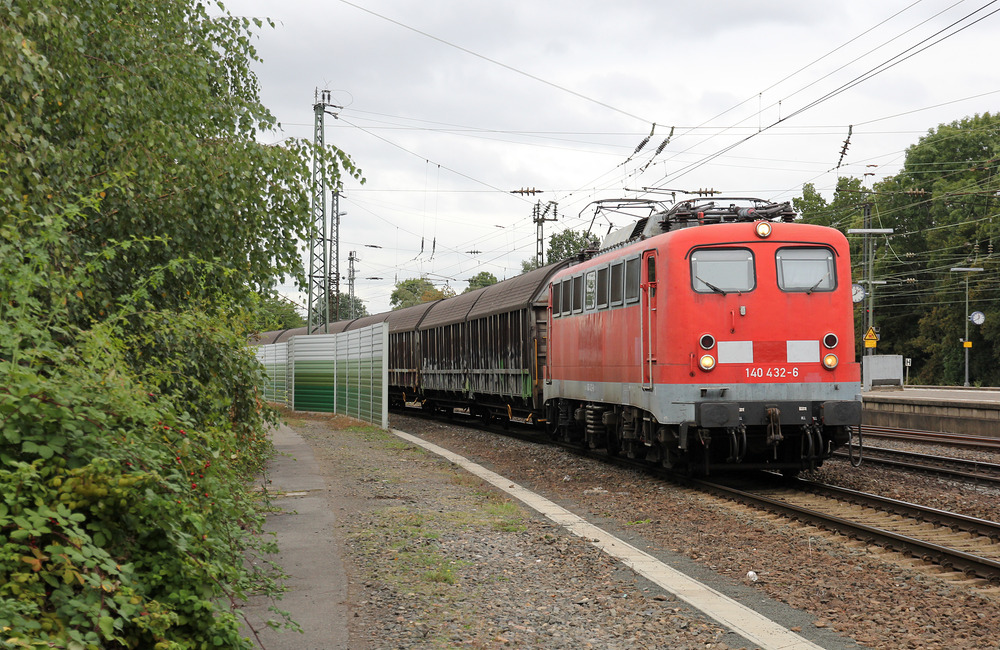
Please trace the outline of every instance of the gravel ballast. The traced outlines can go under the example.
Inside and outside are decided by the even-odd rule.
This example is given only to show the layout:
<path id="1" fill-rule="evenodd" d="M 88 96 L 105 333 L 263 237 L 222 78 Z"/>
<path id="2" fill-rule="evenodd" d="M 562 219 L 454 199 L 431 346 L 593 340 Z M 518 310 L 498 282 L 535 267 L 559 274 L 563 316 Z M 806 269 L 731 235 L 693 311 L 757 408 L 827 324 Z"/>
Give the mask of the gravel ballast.
<path id="1" fill-rule="evenodd" d="M 352 648 L 736 648 L 753 646 L 619 565 L 591 545 L 527 511 L 495 489 L 437 457 L 391 435 L 332 416 L 289 414 L 289 424 L 308 441 L 328 481 L 337 481 L 347 491 L 350 510 L 341 514 L 335 534 L 344 540 Z M 781 622 L 824 648 L 996 648 L 1000 637 L 996 590 L 976 581 L 807 526 L 567 452 L 445 422 L 436 422 L 393 414 L 392 425 L 465 456 L 545 496 Z M 948 484 L 933 478 L 832 461 L 810 478 L 985 518 L 998 518 L 996 495 L 982 488 Z"/>

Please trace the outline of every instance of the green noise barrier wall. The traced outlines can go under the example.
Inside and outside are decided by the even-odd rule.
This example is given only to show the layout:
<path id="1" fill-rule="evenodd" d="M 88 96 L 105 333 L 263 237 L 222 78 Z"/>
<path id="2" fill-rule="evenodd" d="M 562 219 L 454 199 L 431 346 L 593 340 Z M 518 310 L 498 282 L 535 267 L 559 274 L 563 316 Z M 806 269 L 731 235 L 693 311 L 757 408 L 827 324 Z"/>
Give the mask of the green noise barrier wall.
<path id="1" fill-rule="evenodd" d="M 259 362 L 264 366 L 266 374 L 262 392 L 265 400 L 289 405 L 287 374 L 288 357 L 286 343 L 258 346 L 256 350 L 256 356 Z"/>
<path id="2" fill-rule="evenodd" d="M 289 406 L 294 410 L 338 413 L 388 428 L 388 396 L 386 379 L 388 375 L 388 331 L 383 323 L 368 327 L 337 334 L 317 334 L 292 337 L 288 342 L 258 347 L 257 356 L 267 370 L 267 381 L 264 388 L 265 397 Z M 270 350 L 265 348 L 282 348 L 286 351 Z"/>

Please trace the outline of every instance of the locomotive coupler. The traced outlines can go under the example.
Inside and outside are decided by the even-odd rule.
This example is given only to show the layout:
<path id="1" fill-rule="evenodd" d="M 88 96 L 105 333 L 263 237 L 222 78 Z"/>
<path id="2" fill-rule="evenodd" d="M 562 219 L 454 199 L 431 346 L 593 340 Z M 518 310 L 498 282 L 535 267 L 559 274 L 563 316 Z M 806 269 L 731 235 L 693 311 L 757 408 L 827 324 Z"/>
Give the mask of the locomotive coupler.
<path id="1" fill-rule="evenodd" d="M 746 450 L 746 431 L 745 427 L 742 423 L 739 427 L 730 427 L 725 430 L 729 436 L 730 448 L 730 455 L 726 462 L 730 463 L 742 463 Z"/>
<path id="2" fill-rule="evenodd" d="M 824 447 L 823 430 L 823 425 L 814 420 L 812 428 L 815 438 L 816 458 L 820 459 L 830 455 L 832 452 L 832 445 L 831 441 L 826 441 L 826 445 Z"/>
<path id="3" fill-rule="evenodd" d="M 814 464 L 816 456 L 815 443 L 812 432 L 812 425 L 802 425 L 802 433 L 800 453 L 801 460 L 809 461 L 810 469 L 815 469 Z"/>
<path id="4" fill-rule="evenodd" d="M 780 414 L 780 409 L 776 407 L 766 407 L 767 428 L 766 443 L 769 446 L 776 446 L 784 439 L 781 431 Z"/>

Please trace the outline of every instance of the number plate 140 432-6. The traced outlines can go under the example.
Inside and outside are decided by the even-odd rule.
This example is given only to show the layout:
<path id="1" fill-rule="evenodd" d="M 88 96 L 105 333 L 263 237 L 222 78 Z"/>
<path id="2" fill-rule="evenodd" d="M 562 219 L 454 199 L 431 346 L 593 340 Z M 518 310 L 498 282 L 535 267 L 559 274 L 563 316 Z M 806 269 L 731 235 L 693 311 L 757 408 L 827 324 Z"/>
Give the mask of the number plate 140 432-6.
<path id="1" fill-rule="evenodd" d="M 796 378 L 800 375 L 797 367 L 770 367 L 754 366 L 745 368 L 746 378 L 776 378 L 780 379 L 787 378 Z"/>

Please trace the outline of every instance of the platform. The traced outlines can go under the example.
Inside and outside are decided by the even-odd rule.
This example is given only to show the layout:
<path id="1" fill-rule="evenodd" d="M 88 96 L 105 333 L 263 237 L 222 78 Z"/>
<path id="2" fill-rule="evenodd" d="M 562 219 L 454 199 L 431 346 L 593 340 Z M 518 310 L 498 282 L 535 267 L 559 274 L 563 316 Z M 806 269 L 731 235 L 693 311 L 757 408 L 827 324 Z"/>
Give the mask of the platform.
<path id="1" fill-rule="evenodd" d="M 1000 437 L 1000 389 L 985 389 L 954 387 L 928 387 L 922 386 L 891 390 L 874 390 L 863 393 L 863 425 L 912 429 L 989 437 Z"/>

